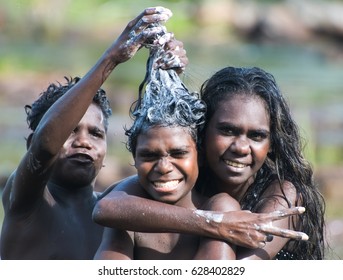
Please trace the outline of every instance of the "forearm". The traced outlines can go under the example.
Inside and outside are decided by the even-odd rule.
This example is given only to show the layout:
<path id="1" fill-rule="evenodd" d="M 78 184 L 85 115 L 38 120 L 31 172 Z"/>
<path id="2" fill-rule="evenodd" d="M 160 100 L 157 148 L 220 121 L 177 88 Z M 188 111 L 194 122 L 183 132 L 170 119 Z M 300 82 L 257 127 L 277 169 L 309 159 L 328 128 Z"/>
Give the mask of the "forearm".
<path id="1" fill-rule="evenodd" d="M 298 208 L 287 209 L 267 214 L 258 214 L 247 211 L 232 211 L 223 213 L 219 212 L 199 210 L 193 210 L 175 206 L 144 198 L 141 192 L 142 188 L 138 186 L 133 176 L 127 180 L 123 180 L 117 187 L 99 201 L 95 207 L 93 214 L 94 221 L 104 226 L 113 227 L 134 231 L 149 232 L 175 232 L 187 234 L 192 234 L 226 241 L 241 246 L 252 248 L 257 248 L 261 246 L 267 234 L 271 234 L 289 238 L 300 239 L 306 238 L 305 234 L 272 226 L 272 221 L 284 219 L 291 215 L 296 215 L 302 213 L 304 209 Z"/>
<path id="2" fill-rule="evenodd" d="M 47 152 L 49 154 L 54 155 L 58 153 L 61 147 L 68 137 L 73 129 L 75 128 L 85 113 L 92 102 L 94 96 L 108 76 L 105 76 L 106 69 L 110 67 L 112 70 L 117 66 L 111 57 L 104 53 L 98 61 L 80 81 L 74 85 L 71 89 L 55 102 L 51 108 L 45 114 L 35 132 L 35 140 L 40 149 Z"/>
<path id="3" fill-rule="evenodd" d="M 211 225 L 215 221 L 211 221 L 209 216 L 204 215 L 193 210 L 162 203 L 148 199 L 126 194 L 125 192 L 113 191 L 111 193 L 100 200 L 95 207 L 93 213 L 93 217 L 94 221 L 104 226 L 134 231 L 147 232 L 175 232 L 187 234 L 193 234 L 210 237 L 218 237 L 215 226 Z"/>
<path id="4" fill-rule="evenodd" d="M 209 238 L 201 238 L 197 253 L 194 259 L 219 260 L 232 260 L 236 259 L 235 245 L 228 242 L 217 239 Z M 219 193 L 209 198 L 203 206 L 203 209 L 206 210 L 222 212 L 238 211 L 240 210 L 240 206 L 238 202 L 226 193 Z M 223 217 L 223 213 L 222 215 L 217 215 L 217 217 Z"/>
<path id="5" fill-rule="evenodd" d="M 92 101 L 94 96 L 101 86 L 118 64 L 123 63 L 133 57 L 146 41 L 153 38 L 163 30 L 162 26 L 159 28 L 154 28 L 149 24 L 167 21 L 172 14 L 168 9 L 160 8 L 151 8 L 145 10 L 128 24 L 121 34 L 103 54 L 96 63 L 82 79 L 58 100 L 48 111 L 43 118 L 38 127 L 34 137 L 40 139 L 35 143 L 49 155 L 53 155 L 57 154 L 61 146 L 84 115 Z"/>

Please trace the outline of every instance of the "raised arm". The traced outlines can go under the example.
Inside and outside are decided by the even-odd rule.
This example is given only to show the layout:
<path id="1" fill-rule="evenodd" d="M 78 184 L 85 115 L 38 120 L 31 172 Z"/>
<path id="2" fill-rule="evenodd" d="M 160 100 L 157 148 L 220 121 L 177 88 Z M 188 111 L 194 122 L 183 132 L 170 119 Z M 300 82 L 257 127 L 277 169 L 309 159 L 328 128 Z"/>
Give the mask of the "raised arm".
<path id="1" fill-rule="evenodd" d="M 32 136 L 28 149 L 17 169 L 8 182 L 4 192 L 4 205 L 7 209 L 25 212 L 33 206 L 37 201 L 43 197 L 43 191 L 50 173 L 50 169 L 60 149 L 87 110 L 94 96 L 116 66 L 128 60 L 141 48 L 143 43 L 151 37 L 161 32 L 161 27 L 152 27 L 151 23 L 166 21 L 171 15 L 170 10 L 160 7 L 146 9 L 137 17 L 128 24 L 122 33 L 104 53 L 96 63 L 82 79 L 57 101 L 53 105 L 45 114 L 39 124 Z"/>
<path id="2" fill-rule="evenodd" d="M 224 240 L 243 247 L 252 248 L 257 248 L 262 247 L 267 239 L 268 234 L 295 239 L 306 239 L 307 235 L 303 233 L 276 227 L 272 225 L 273 221 L 284 219 L 290 216 L 303 213 L 304 207 L 297 208 L 285 209 L 269 213 L 252 213 L 249 211 L 233 211 L 229 212 L 205 211 L 197 211 L 158 202 L 140 197 L 140 188 L 137 182 L 137 178 L 132 176 L 118 184 L 114 189 L 101 199 L 99 200 L 94 209 L 93 216 L 94 221 L 104 226 L 134 231 L 149 232 L 176 232 L 188 234 L 194 234 Z"/>

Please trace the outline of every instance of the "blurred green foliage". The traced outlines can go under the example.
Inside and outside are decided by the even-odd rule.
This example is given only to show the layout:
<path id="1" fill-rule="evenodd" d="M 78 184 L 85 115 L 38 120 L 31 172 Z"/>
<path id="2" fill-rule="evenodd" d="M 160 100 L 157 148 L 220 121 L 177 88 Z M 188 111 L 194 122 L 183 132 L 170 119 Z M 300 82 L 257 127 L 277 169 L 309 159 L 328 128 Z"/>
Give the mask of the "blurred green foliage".
<path id="1" fill-rule="evenodd" d="M 343 158 L 336 150 L 336 146 L 322 144 L 322 148 L 318 149 L 311 113 L 317 108 L 342 103 L 343 86 L 341 80 L 343 73 L 342 63 L 328 58 L 319 51 L 313 42 L 302 44 L 266 44 L 255 42 L 250 42 L 239 36 L 224 22 L 209 23 L 205 26 L 203 20 L 204 11 L 199 12 L 202 5 L 206 5 L 210 1 L 136 1 L 118 0 L 114 1 L 98 0 L 91 1 L 77 0 L 8 0 L 1 3 L 0 22 L 0 72 L 3 80 L 12 80 L 14 85 L 26 82 L 21 77 L 31 75 L 37 79 L 56 77 L 53 81 L 61 80 L 63 76 L 83 76 L 101 54 L 123 29 L 127 23 L 146 7 L 160 5 L 170 8 L 174 15 L 167 23 L 167 28 L 175 33 L 176 37 L 184 42 L 190 62 L 184 78 L 186 83 L 194 90 L 198 90 L 202 82 L 218 69 L 230 65 L 250 66 L 255 65 L 261 67 L 274 74 L 280 86 L 291 105 L 307 140 L 306 153 L 315 166 L 343 164 Z M 128 104 L 134 100 L 137 86 L 144 76 L 147 52 L 143 50 L 130 61 L 120 66 L 104 85 L 111 97 L 114 111 L 123 114 L 127 114 Z M 4 88 L 0 88 L 0 105 L 5 106 L 22 107 L 24 103 L 31 102 L 35 96 L 29 96 L 28 100 L 24 100 L 8 105 L 8 98 Z M 14 113 L 0 114 L 0 125 L 11 127 L 11 119 L 19 120 Z M 10 155 L 7 143 L 0 146 L 4 149 L 1 153 L 6 159 Z M 127 95 L 127 105 L 119 104 L 123 94 Z M 260 4 L 279 3 L 284 1 L 260 1 Z M 15 167 L 19 157 L 13 152 Z M 224 3 L 225 1 L 217 0 L 210 3 Z M 2 170 L 7 169 L 2 163 Z M 328 118 L 327 113 L 322 116 Z"/>

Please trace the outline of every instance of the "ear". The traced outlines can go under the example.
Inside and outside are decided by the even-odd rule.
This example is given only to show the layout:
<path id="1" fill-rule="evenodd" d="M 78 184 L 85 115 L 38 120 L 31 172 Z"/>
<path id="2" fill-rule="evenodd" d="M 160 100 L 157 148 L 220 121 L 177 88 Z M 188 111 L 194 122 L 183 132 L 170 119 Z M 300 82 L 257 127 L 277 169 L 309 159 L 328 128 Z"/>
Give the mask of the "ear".
<path id="1" fill-rule="evenodd" d="M 28 150 L 31 144 L 32 139 L 33 135 L 33 133 L 31 133 L 26 139 L 26 149 Z"/>

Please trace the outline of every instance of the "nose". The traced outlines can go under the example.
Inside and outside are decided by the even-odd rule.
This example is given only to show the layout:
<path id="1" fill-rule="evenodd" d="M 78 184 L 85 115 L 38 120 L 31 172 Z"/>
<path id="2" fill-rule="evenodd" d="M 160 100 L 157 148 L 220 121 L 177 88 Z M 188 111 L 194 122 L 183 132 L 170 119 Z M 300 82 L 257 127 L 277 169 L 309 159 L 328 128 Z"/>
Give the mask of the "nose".
<path id="1" fill-rule="evenodd" d="M 74 136 L 73 143 L 72 142 L 73 147 L 77 147 L 82 148 L 91 149 L 92 146 L 88 134 L 85 132 L 78 131 Z"/>
<path id="2" fill-rule="evenodd" d="M 159 159 L 155 166 L 155 171 L 156 171 L 161 174 L 165 174 L 171 172 L 173 169 L 173 165 L 170 161 L 167 156 L 164 156 Z"/>
<path id="3" fill-rule="evenodd" d="M 248 139 L 245 137 L 237 137 L 230 147 L 233 152 L 240 155 L 246 155 L 250 153 L 250 145 Z"/>

